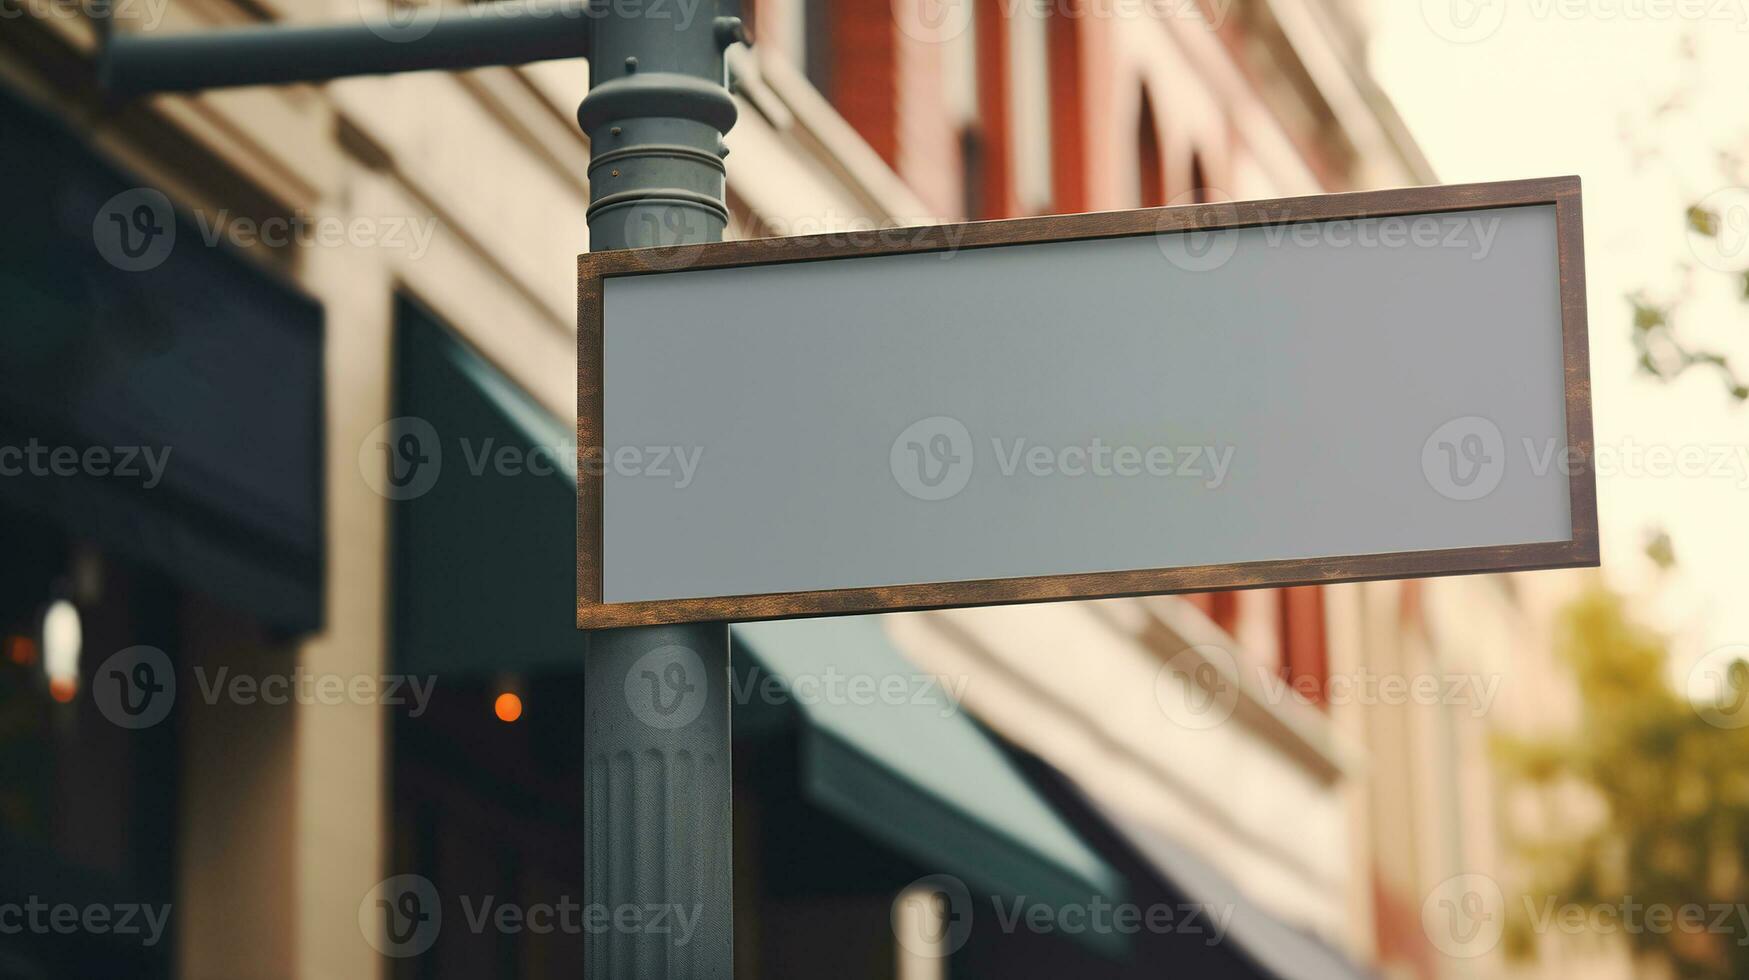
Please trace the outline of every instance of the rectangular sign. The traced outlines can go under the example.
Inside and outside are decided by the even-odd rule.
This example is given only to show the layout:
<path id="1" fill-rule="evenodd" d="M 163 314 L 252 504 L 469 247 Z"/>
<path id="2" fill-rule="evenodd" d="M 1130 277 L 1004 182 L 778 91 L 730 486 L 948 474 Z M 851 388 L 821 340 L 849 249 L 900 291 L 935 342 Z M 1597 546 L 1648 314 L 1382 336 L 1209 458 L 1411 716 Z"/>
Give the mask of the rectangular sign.
<path id="1" fill-rule="evenodd" d="M 1597 559 L 1579 179 L 1555 178 L 584 254 L 579 258 L 579 449 L 577 625 L 587 628 L 708 620 L 743 620 L 1589 565 Z"/>

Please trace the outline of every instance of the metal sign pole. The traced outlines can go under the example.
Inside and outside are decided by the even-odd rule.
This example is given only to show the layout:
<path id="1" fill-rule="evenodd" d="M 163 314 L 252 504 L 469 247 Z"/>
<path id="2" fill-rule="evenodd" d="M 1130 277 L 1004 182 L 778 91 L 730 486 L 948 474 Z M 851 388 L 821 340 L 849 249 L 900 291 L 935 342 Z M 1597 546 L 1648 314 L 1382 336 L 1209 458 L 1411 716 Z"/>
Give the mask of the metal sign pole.
<path id="1" fill-rule="evenodd" d="M 470 68 L 590 54 L 591 85 L 577 118 L 591 141 L 589 230 L 592 250 L 719 242 L 727 222 L 723 137 L 737 113 L 727 89 L 723 50 L 746 39 L 730 0 L 714 0 L 702 9 L 636 0 L 563 0 L 557 5 L 487 4 L 456 12 L 428 8 L 410 16 L 357 25 L 234 28 L 161 38 L 109 34 L 101 21 L 100 82 L 114 95 L 295 82 L 413 70 Z M 585 667 L 585 903 L 594 927 L 586 938 L 586 975 L 617 980 L 731 978 L 733 973 L 729 632 L 727 623 L 606 630 L 589 636 Z"/>
<path id="2" fill-rule="evenodd" d="M 586 976 L 631 980 L 732 978 L 733 940 L 729 628 L 724 622 L 595 631 L 589 635 L 585 669 L 585 901 L 592 913 L 607 916 L 607 928 L 586 936 Z M 723 49 L 742 38 L 739 20 L 727 16 L 683 22 L 657 6 L 597 22 L 591 44 L 591 89 L 577 116 L 591 142 L 589 231 L 591 251 L 720 241 L 727 222 L 723 136 L 737 112 L 726 85 Z M 687 930 L 642 928 L 652 922 L 697 923 Z"/>

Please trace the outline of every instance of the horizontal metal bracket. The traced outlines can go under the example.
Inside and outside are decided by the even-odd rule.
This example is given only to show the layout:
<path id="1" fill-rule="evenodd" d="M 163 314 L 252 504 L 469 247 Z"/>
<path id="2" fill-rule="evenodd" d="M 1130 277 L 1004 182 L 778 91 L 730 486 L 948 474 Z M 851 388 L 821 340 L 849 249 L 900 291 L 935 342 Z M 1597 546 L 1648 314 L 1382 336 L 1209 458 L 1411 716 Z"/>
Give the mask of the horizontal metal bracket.
<path id="1" fill-rule="evenodd" d="M 108 33 L 99 57 L 99 83 L 108 91 L 122 96 L 213 88 L 321 81 L 354 76 L 428 70 L 457 70 L 587 56 L 594 18 L 603 14 L 582 0 L 502 0 L 458 9 L 425 6 L 362 23 L 308 26 L 268 24 L 159 37 Z"/>

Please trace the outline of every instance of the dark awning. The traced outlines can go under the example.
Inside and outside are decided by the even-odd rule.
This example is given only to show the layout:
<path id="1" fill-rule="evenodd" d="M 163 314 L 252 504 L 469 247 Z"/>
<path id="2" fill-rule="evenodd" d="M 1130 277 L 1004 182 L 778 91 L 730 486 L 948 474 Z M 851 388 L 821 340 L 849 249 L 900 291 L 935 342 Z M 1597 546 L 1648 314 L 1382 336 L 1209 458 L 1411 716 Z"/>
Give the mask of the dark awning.
<path id="1" fill-rule="evenodd" d="M 0 125 L 8 149 L 0 158 L 0 207 L 8 218 L 0 241 L 0 384 L 0 500 L 128 559 L 161 569 L 192 589 L 207 592 L 287 631 L 308 631 L 321 625 L 323 560 L 323 318 L 320 306 L 224 246 L 204 241 L 199 225 L 169 208 L 168 199 L 103 162 L 60 124 L 0 92 Z M 102 219 L 118 199 L 166 237 L 167 251 L 144 254 L 141 268 L 117 261 Z"/>
<path id="2" fill-rule="evenodd" d="M 575 435 L 414 301 L 402 299 L 397 305 L 396 416 L 426 422 L 422 438 L 436 440 L 436 476 L 421 493 L 391 503 L 395 602 L 394 657 L 399 670 L 417 673 L 492 673 L 580 667 L 585 637 L 575 629 Z M 491 464 L 489 458 L 507 449 L 516 462 L 511 468 Z"/>

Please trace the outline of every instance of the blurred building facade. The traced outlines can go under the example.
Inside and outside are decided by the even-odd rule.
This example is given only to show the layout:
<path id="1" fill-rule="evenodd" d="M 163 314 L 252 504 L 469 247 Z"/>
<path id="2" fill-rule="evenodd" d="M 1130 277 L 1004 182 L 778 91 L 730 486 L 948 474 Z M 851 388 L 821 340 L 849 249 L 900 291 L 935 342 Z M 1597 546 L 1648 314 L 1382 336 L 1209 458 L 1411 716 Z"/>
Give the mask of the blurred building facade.
<path id="1" fill-rule="evenodd" d="M 574 255 L 584 250 L 589 148 L 572 118 L 588 80 L 581 61 L 106 103 L 93 84 L 91 22 L 52 5 L 0 24 L 10 192 L 45 240 L 16 243 L 6 301 L 21 331 L 15 436 L 73 446 L 163 444 L 195 470 L 188 482 L 10 481 L 0 517 L 24 558 L 7 565 L 8 731 L 33 768 L 6 802 L 9 879 L 172 904 L 168 938 L 150 948 L 0 939 L 19 975 L 60 975 L 57 965 L 174 977 L 570 976 L 582 958 L 580 934 L 468 929 L 456 895 L 541 906 L 581 897 L 581 695 L 570 612 L 568 437 L 574 412 Z M 1439 671 L 1439 657 L 1498 657 L 1489 629 L 1526 648 L 1548 649 L 1505 584 L 1482 578 L 1449 587 L 1377 584 L 916 614 L 738 630 L 741 680 L 789 692 L 737 701 L 737 962 L 745 976 L 1150 976 L 1163 964 L 1201 976 L 1494 975 L 1439 953 L 1422 921 L 1422 904 L 1445 876 L 1506 864 L 1493 837 L 1482 725 L 1445 729 L 1437 713 L 1332 699 L 1332 678 Z M 749 14 L 759 46 L 731 59 L 741 118 L 728 137 L 732 236 L 782 235 L 1430 183 L 1434 175 L 1365 69 L 1362 5 L 1321 0 L 933 4 L 930 0 L 759 0 Z M 1093 896 L 1228 916 L 1215 943 L 1206 927 L 1139 938 L 994 929 L 988 896 L 1027 895 L 1056 909 Z M 358 16 L 351 3 L 188 1 L 118 10 L 118 29 L 176 31 L 263 20 L 312 23 Z M 95 697 L 118 650 L 161 648 L 179 682 L 166 718 L 129 730 Z M 448 917 L 435 946 L 415 953 L 365 920 L 385 880 L 408 873 L 436 883 Z M 848 673 L 937 682 L 901 726 L 891 706 L 808 701 L 821 661 Z M 264 700 L 225 687 L 224 670 L 254 678 L 380 680 L 374 692 Z M 83 617 L 83 654 L 71 675 L 49 677 L 42 611 L 64 601 Z M 405 417 L 430 423 L 443 466 L 427 481 L 400 456 Z M 123 216 L 178 229 L 166 260 L 103 222 L 120 198 Z M 477 461 L 513 447 L 515 473 Z"/>

